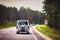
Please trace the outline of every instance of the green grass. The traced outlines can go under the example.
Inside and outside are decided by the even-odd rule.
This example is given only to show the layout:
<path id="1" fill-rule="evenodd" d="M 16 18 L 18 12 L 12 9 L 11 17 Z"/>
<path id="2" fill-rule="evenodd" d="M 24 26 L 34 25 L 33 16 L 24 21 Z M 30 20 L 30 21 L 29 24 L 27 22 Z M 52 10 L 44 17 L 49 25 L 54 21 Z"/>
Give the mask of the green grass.
<path id="1" fill-rule="evenodd" d="M 0 25 L 0 29 L 8 28 L 15 27 L 16 27 L 16 22 L 6 21 L 5 21 L 1 24 Z"/>
<path id="2" fill-rule="evenodd" d="M 10 28 L 15 27 L 17 26 L 0 26 L 0 29 Z"/>
<path id="3" fill-rule="evenodd" d="M 36 29 L 40 32 L 46 35 L 54 40 L 60 40 L 60 36 L 55 33 L 57 31 L 52 29 L 53 28 L 50 28 L 46 25 L 36 25 Z"/>

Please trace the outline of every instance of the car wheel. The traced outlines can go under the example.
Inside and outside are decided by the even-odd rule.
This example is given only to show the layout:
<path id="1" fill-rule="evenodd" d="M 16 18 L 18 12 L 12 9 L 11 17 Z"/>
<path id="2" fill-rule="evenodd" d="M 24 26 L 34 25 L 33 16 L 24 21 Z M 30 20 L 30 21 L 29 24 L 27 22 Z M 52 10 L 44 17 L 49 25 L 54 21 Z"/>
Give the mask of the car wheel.
<path id="1" fill-rule="evenodd" d="M 27 32 L 28 34 L 30 33 L 28 32 Z"/>
<path id="2" fill-rule="evenodd" d="M 18 34 L 19 34 L 19 31 L 15 32 Z"/>

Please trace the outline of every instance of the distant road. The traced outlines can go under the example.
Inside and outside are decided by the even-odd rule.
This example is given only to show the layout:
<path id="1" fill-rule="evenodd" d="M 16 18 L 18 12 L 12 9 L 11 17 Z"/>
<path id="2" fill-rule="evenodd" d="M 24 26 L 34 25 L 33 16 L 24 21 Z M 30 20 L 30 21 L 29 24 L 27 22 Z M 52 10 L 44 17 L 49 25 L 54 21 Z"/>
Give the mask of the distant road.
<path id="1" fill-rule="evenodd" d="M 30 34 L 22 33 L 24 34 L 16 34 L 16 30 L 17 32 L 16 28 L 10 28 L 4 29 L 0 29 L 0 40 L 45 40 L 39 36 L 33 29 L 31 26 L 30 30 Z"/>

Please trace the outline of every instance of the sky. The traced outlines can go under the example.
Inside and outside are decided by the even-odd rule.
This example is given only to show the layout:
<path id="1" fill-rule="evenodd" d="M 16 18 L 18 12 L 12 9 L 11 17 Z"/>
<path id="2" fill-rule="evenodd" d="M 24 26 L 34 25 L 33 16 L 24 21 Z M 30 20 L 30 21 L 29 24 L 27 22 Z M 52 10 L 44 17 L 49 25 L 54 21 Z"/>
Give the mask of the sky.
<path id="1" fill-rule="evenodd" d="M 16 7 L 18 9 L 23 6 L 23 7 L 27 8 L 28 7 L 33 10 L 35 10 L 42 11 L 43 9 L 42 10 L 43 6 L 43 2 L 42 4 L 43 0 L 0 0 L 0 4 L 6 5 L 8 7 Z"/>

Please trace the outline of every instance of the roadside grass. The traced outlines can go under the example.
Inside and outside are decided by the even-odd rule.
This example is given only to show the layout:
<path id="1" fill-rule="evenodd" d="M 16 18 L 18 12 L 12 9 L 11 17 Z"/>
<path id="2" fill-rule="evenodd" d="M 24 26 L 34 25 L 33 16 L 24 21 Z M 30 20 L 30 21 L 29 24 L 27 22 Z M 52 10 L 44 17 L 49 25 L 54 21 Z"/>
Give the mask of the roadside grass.
<path id="1" fill-rule="evenodd" d="M 6 21 L 5 21 L 1 24 L 0 25 L 0 29 L 9 28 L 16 27 L 16 22 Z"/>
<path id="2" fill-rule="evenodd" d="M 15 27 L 17 26 L 0 26 L 0 29 L 11 28 Z"/>
<path id="3" fill-rule="evenodd" d="M 51 28 L 50 28 L 46 25 L 36 25 L 36 27 L 35 28 L 40 32 L 46 35 L 54 40 L 60 40 L 60 34 L 58 33 L 57 35 L 56 32 L 59 32 L 55 30 Z"/>

